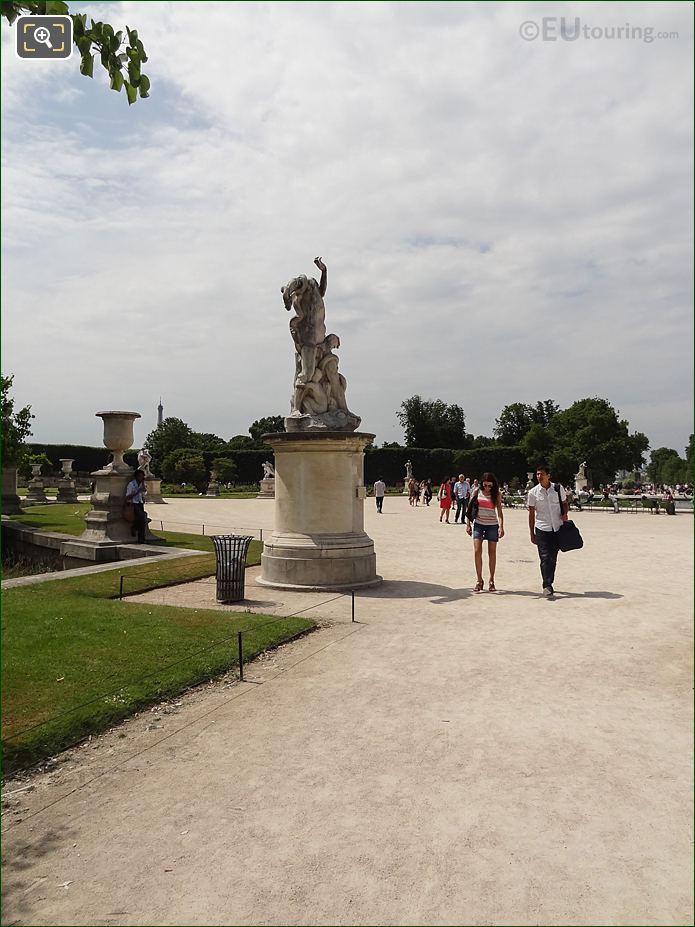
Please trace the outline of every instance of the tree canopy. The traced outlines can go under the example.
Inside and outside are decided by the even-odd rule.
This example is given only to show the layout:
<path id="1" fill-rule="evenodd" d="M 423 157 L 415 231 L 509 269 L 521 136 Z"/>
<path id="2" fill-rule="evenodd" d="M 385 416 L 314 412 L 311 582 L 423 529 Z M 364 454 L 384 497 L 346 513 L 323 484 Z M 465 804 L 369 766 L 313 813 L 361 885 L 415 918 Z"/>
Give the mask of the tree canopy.
<path id="1" fill-rule="evenodd" d="M 11 26 L 20 15 L 69 15 L 73 24 L 73 41 L 80 55 L 80 71 L 84 76 L 93 77 L 94 60 L 96 56 L 110 77 L 110 88 L 118 93 L 124 88 L 129 105 L 135 103 L 138 97 L 145 98 L 149 96 L 150 80 L 141 70 L 141 65 L 148 60 L 145 50 L 136 30 L 126 27 L 126 39 L 122 31 L 115 31 L 111 24 L 89 19 L 86 14 L 72 14 L 64 0 L 0 0 L 0 13 Z"/>
<path id="2" fill-rule="evenodd" d="M 207 477 L 207 470 L 201 453 L 195 448 L 180 448 L 170 452 L 164 459 L 161 466 L 162 476 L 167 483 L 193 483 L 199 491 L 203 490 Z"/>
<path id="3" fill-rule="evenodd" d="M 646 436 L 639 432 L 629 433 L 627 421 L 618 418 L 617 412 L 607 400 L 595 397 L 580 400 L 554 415 L 548 429 L 552 441 L 551 468 L 560 463 L 552 454 L 562 453 L 564 466 L 578 467 L 585 460 L 590 470 L 595 484 L 612 482 L 619 469 L 635 469 L 642 466 L 649 442 Z M 573 474 L 553 474 L 568 479 Z"/>
<path id="4" fill-rule="evenodd" d="M 14 399 L 10 394 L 14 378 L 14 374 L 7 377 L 3 375 L 1 379 L 2 442 L 1 447 L 3 466 L 13 466 L 20 463 L 23 455 L 25 440 L 31 435 L 31 421 L 34 417 L 31 411 L 31 406 L 25 406 L 22 410 L 14 411 Z"/>
<path id="5" fill-rule="evenodd" d="M 267 416 L 253 422 L 249 427 L 249 432 L 254 442 L 258 447 L 263 446 L 262 434 L 285 432 L 284 417 L 280 415 L 274 416 Z"/>
<path id="6" fill-rule="evenodd" d="M 546 427 L 560 408 L 553 400 L 548 399 L 543 401 L 539 401 L 534 405 L 518 402 L 505 406 L 502 410 L 495 424 L 494 433 L 501 444 L 511 446 L 519 445 L 522 440 L 534 424 Z"/>
<path id="7" fill-rule="evenodd" d="M 659 484 L 672 485 L 676 483 L 685 482 L 692 478 L 691 469 L 688 464 L 687 457 L 689 448 L 686 448 L 686 459 L 681 458 L 677 450 L 671 448 L 661 447 L 652 451 L 647 471 L 648 476 L 651 481 Z M 690 450 L 692 455 L 692 446 Z"/>
<path id="8" fill-rule="evenodd" d="M 466 447 L 465 417 L 463 409 L 459 405 L 453 404 L 449 405 L 440 400 L 424 400 L 417 394 L 402 402 L 397 417 L 405 432 L 405 443 L 407 447 L 461 449 Z"/>

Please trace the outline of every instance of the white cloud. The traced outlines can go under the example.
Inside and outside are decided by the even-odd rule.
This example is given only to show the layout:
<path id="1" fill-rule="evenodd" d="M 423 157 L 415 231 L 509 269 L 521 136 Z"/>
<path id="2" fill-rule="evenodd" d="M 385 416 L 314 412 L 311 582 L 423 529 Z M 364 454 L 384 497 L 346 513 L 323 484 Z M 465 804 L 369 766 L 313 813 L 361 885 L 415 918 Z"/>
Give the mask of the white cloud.
<path id="1" fill-rule="evenodd" d="M 3 56 L 5 107 L 3 201 L 6 250 L 4 368 L 15 372 L 18 397 L 35 405 L 37 439 L 99 442 L 95 409 L 132 407 L 145 413 L 138 440 L 149 430 L 161 392 L 167 414 L 179 415 L 197 429 L 228 436 L 245 431 L 251 420 L 287 409 L 293 360 L 279 286 L 322 253 L 328 265 L 327 325 L 342 338 L 341 367 L 348 379 L 348 401 L 380 441 L 400 437 L 394 414 L 401 401 L 416 392 L 463 405 L 470 431 L 489 434 L 504 403 L 552 397 L 563 405 L 592 394 L 606 397 L 657 445 L 683 446 L 691 425 L 691 120 L 692 10 L 681 4 L 641 4 L 631 22 L 680 33 L 677 41 L 524 42 L 519 23 L 549 15 L 547 4 L 209 4 L 195 17 L 189 4 L 124 4 L 88 7 L 116 25 L 136 25 L 148 51 L 153 96 L 128 110 L 124 98 L 77 75 L 77 61 L 50 81 Z M 552 10 L 599 26 L 626 22 L 623 4 L 577 4 Z"/>

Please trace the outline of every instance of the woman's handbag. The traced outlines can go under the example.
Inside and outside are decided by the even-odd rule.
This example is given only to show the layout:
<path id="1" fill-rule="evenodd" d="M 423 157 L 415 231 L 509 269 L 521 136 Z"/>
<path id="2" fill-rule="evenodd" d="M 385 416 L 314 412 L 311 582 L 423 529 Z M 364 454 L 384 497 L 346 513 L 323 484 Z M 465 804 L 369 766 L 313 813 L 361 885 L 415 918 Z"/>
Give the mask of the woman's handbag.
<path id="1" fill-rule="evenodd" d="M 123 517 L 126 522 L 130 523 L 134 523 L 135 519 L 135 511 L 133 503 L 129 501 L 125 501 L 123 507 Z"/>
<path id="2" fill-rule="evenodd" d="M 563 552 L 567 552 L 573 550 L 581 549 L 584 543 L 578 528 L 572 520 L 564 521 L 557 533 L 559 542 L 559 549 Z"/>

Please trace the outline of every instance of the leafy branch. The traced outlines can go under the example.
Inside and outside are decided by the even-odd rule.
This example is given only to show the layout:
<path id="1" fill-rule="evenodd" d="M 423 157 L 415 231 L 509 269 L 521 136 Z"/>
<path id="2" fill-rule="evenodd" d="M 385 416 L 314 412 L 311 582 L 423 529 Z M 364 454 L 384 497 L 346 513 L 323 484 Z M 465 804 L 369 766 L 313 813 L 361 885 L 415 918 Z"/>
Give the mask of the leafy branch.
<path id="1" fill-rule="evenodd" d="M 0 0 L 0 14 L 11 24 L 21 15 L 69 15 L 73 23 L 73 39 L 81 58 L 80 71 L 84 76 L 93 77 L 94 60 L 97 56 L 110 78 L 110 88 L 118 93 L 124 88 L 129 105 L 137 101 L 138 94 L 142 99 L 149 96 L 150 80 L 141 70 L 141 65 L 148 60 L 145 50 L 136 30 L 126 27 L 126 39 L 122 31 L 115 31 L 109 23 L 89 21 L 86 14 L 70 14 L 67 3 L 62 0 Z"/>

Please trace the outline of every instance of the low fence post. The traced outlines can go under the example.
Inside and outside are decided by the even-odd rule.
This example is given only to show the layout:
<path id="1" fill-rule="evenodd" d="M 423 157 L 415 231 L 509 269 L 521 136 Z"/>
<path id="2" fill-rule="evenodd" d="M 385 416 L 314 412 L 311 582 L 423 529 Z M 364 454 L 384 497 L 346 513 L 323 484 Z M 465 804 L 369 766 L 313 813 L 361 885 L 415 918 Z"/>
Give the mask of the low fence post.
<path id="1" fill-rule="evenodd" d="M 351 621 L 355 623 L 355 595 L 354 590 L 351 590 Z"/>
<path id="2" fill-rule="evenodd" d="M 123 574 L 120 574 L 119 589 L 119 600 L 122 600 L 123 596 L 124 577 Z"/>
<path id="3" fill-rule="evenodd" d="M 239 630 L 238 635 L 238 651 L 239 673 L 239 677 L 240 681 L 244 681 L 243 658 L 243 649 L 242 636 L 243 632 Z"/>
<path id="4" fill-rule="evenodd" d="M 202 535 L 205 536 L 205 526 L 203 523 L 202 528 Z"/>
<path id="5" fill-rule="evenodd" d="M 261 527 L 260 532 L 260 541 L 262 544 L 263 540 L 263 530 Z"/>

